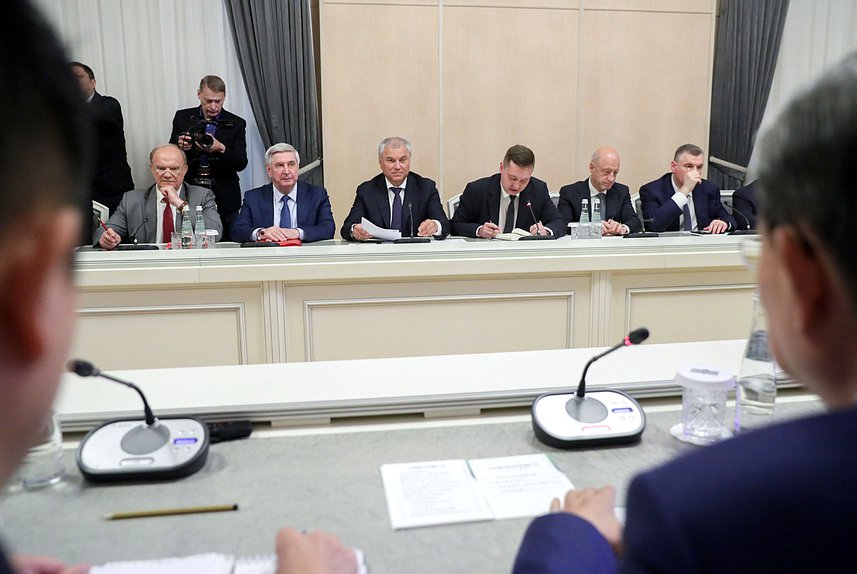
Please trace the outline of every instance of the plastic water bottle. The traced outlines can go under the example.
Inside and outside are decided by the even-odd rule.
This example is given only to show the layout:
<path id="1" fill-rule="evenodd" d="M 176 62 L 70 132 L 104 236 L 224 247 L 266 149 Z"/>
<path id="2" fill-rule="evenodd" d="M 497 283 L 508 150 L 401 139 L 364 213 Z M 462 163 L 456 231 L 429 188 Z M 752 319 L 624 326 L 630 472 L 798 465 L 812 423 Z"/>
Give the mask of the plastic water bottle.
<path id="1" fill-rule="evenodd" d="M 591 228 L 588 210 L 588 199 L 582 199 L 581 206 L 581 212 L 579 222 L 579 239 L 588 239 L 590 236 L 590 232 Z"/>
<path id="2" fill-rule="evenodd" d="M 196 208 L 196 221 L 194 227 L 194 242 L 196 248 L 208 248 L 208 240 L 205 222 L 203 216 L 203 207 L 198 205 Z"/>
<path id="3" fill-rule="evenodd" d="M 181 233 L 182 249 L 190 249 L 193 247 L 194 239 L 193 231 L 189 215 L 186 209 L 182 214 L 182 222 Z"/>
<path id="4" fill-rule="evenodd" d="M 736 433 L 743 432 L 761 427 L 770 423 L 773 417 L 776 394 L 776 363 L 769 349 L 766 315 L 757 290 L 753 297 L 754 310 L 751 331 L 745 349 L 738 377 L 734 428 Z"/>
<path id="5" fill-rule="evenodd" d="M 592 199 L 592 214 L 590 238 L 599 239 L 602 237 L 602 224 L 600 200 L 596 197 Z"/>

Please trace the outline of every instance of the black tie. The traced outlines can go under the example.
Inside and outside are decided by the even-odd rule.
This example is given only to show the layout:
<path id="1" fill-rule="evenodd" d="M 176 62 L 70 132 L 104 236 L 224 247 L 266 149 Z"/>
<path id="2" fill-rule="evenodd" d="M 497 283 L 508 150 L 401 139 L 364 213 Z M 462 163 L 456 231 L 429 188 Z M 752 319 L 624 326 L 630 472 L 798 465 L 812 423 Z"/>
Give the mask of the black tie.
<path id="1" fill-rule="evenodd" d="M 506 216 L 504 227 L 504 233 L 508 233 L 512 231 L 514 227 L 515 209 L 515 202 L 516 196 L 512 195 L 511 194 Z"/>
<path id="2" fill-rule="evenodd" d="M 402 199 L 400 195 L 402 188 L 396 187 L 391 188 L 394 194 L 394 196 L 391 213 L 391 222 L 390 229 L 401 231 L 402 223 Z"/>

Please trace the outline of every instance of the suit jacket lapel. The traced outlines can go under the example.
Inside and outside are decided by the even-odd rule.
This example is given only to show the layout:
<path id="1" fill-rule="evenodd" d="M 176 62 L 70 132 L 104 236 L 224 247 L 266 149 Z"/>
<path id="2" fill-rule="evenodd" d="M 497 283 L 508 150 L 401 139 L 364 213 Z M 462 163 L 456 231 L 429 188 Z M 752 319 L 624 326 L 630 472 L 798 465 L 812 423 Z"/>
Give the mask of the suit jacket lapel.
<path id="1" fill-rule="evenodd" d="M 264 227 L 273 226 L 274 221 L 273 192 L 273 184 L 270 183 L 265 186 L 261 195 L 260 218 L 259 226 Z"/>
<path id="2" fill-rule="evenodd" d="M 297 181 L 295 189 L 296 197 L 296 217 L 297 221 L 295 227 L 300 227 L 302 228 L 306 226 L 307 210 L 309 198 L 307 189 L 309 188 L 303 181 Z M 297 201 L 298 197 L 301 201 Z"/>
<path id="3" fill-rule="evenodd" d="M 375 185 L 376 192 L 375 196 L 376 204 L 376 208 L 381 216 L 380 226 L 386 228 L 390 228 L 391 218 L 391 210 L 388 193 L 386 186 L 386 181 L 382 173 L 376 180 Z"/>
<path id="4" fill-rule="evenodd" d="M 143 201 L 144 209 L 143 217 L 148 219 L 143 226 L 145 233 L 145 237 L 138 237 L 138 242 L 153 243 L 157 237 L 157 225 L 158 217 L 157 210 L 163 206 L 160 203 L 161 196 L 154 184 L 147 192 L 147 196 L 145 196 Z M 128 230 L 129 236 L 136 230 L 132 228 Z M 163 238 L 164 243 L 169 242 L 171 238 Z M 140 225 L 143 221 L 136 224 Z"/>
<path id="5" fill-rule="evenodd" d="M 499 175 L 492 179 L 492 185 L 489 191 L 487 203 L 488 203 L 488 220 L 498 225 L 499 221 L 501 191 L 500 180 Z"/>

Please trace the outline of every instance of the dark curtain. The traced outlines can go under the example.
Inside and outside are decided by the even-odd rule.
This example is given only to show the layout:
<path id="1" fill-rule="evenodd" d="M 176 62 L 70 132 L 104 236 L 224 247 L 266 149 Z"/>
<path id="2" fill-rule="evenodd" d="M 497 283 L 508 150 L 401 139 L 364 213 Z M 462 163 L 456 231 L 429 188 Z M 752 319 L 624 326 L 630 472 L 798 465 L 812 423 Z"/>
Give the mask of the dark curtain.
<path id="1" fill-rule="evenodd" d="M 265 147 L 282 142 L 292 144 L 300 154 L 302 168 L 321 158 L 320 127 L 313 46 L 311 10 L 309 0 L 225 0 L 241 68 L 252 107 Z M 322 168 L 318 167 L 302 175 L 301 179 L 321 185 L 323 181 Z"/>
<path id="2" fill-rule="evenodd" d="M 748 165 L 770 90 L 782 36 L 789 0 L 720 0 L 716 37 L 713 83 L 710 142 L 710 155 L 744 167 Z M 708 178 L 722 189 L 734 189 L 743 185 L 744 173 L 709 161 Z"/>

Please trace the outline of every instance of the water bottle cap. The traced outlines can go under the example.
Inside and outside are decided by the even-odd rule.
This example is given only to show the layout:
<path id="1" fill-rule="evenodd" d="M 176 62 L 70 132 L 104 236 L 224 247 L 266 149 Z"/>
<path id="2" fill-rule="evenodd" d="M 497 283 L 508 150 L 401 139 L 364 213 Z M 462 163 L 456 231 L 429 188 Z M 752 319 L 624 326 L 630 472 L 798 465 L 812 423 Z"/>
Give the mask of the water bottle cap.
<path id="1" fill-rule="evenodd" d="M 707 391 L 728 390 L 733 388 L 736 383 L 736 373 L 711 367 L 697 366 L 689 366 L 679 369 L 675 376 L 675 382 L 684 388 Z"/>

